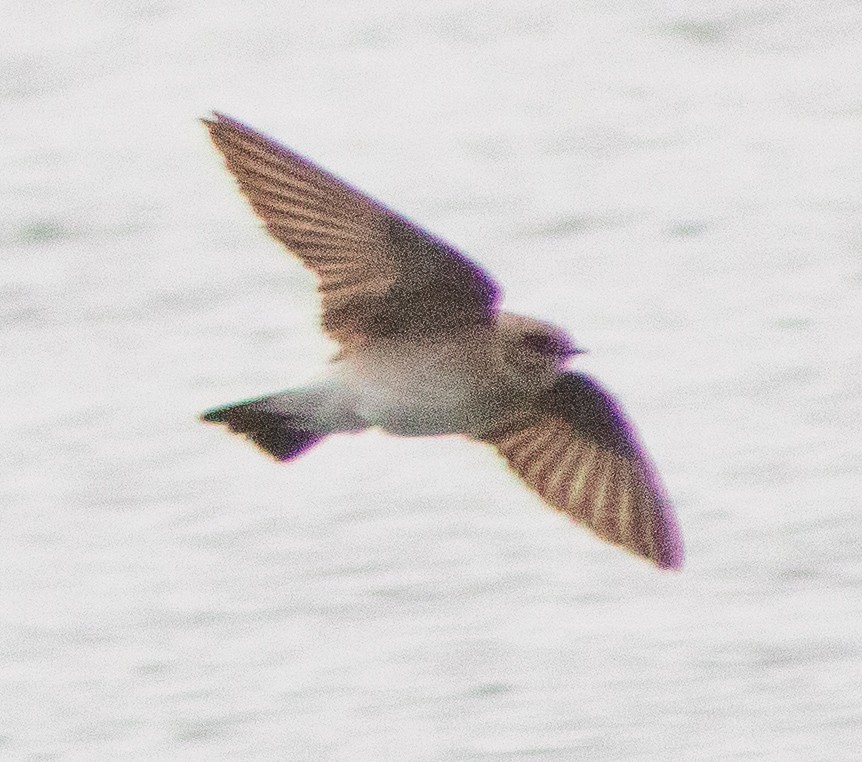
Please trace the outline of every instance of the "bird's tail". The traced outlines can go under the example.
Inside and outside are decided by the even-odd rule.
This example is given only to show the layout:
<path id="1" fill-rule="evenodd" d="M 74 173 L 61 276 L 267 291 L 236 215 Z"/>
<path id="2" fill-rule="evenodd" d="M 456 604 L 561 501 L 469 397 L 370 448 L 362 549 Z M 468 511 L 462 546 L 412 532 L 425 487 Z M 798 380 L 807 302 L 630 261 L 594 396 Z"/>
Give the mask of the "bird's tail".
<path id="1" fill-rule="evenodd" d="M 265 397 L 255 400 L 233 404 L 211 409 L 200 415 L 201 420 L 211 423 L 224 424 L 233 432 L 245 437 L 279 461 L 287 461 L 292 460 L 321 440 L 326 434 L 305 429 L 299 417 L 286 412 L 275 410 L 267 404 L 270 398 Z"/>

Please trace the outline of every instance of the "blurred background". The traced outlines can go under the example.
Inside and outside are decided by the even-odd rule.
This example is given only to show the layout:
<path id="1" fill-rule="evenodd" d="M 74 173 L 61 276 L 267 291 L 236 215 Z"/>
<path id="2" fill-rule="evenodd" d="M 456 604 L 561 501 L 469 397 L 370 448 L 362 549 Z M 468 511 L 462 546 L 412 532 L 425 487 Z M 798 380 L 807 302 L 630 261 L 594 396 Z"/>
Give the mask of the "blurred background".
<path id="1" fill-rule="evenodd" d="M 45 2 L 4 5 L 0 55 L 0 758 L 11 760 L 556 760 L 856 760 L 862 736 L 862 65 L 862 4 L 840 0 L 514 2 L 343 0 L 328 2 Z M 202 408 L 301 383 L 320 369 L 333 349 L 318 332 L 313 278 L 267 237 L 237 192 L 197 119 L 214 108 L 238 117 L 316 160 L 461 248 L 503 283 L 506 307 L 561 323 L 592 352 L 577 363 L 603 380 L 635 420 L 677 507 L 688 551 L 682 574 L 664 573 L 594 539 L 523 489 L 492 450 L 454 438 L 407 440 L 369 434 L 332 438 L 290 465 L 276 465 L 242 442 L 195 420 Z"/>

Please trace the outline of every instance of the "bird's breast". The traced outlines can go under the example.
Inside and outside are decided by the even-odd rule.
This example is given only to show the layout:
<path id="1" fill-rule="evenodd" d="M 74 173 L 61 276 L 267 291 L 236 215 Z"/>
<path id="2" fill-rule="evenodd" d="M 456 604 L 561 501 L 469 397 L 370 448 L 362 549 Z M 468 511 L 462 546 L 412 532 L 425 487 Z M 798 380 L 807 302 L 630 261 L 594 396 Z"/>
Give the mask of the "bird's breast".
<path id="1" fill-rule="evenodd" d="M 507 403 L 505 390 L 501 389 L 500 363 L 492 342 L 478 330 L 436 340 L 385 340 L 353 352 L 338 361 L 336 370 L 353 396 L 358 414 L 372 426 L 378 426 L 391 433 L 414 436 L 455 433 L 476 433 L 486 430 L 498 414 L 499 408 Z"/>

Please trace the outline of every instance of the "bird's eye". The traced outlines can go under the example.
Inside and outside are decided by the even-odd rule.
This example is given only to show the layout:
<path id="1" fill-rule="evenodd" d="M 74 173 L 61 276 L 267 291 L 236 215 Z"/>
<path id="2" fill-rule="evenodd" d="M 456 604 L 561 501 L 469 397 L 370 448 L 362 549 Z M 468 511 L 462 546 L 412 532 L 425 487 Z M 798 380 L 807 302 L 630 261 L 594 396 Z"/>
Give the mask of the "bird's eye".
<path id="1" fill-rule="evenodd" d="M 532 350 L 540 354 L 550 356 L 557 356 L 564 353 L 564 349 L 559 342 L 553 337 L 546 334 L 536 333 L 529 333 L 524 336 L 524 344 Z"/>

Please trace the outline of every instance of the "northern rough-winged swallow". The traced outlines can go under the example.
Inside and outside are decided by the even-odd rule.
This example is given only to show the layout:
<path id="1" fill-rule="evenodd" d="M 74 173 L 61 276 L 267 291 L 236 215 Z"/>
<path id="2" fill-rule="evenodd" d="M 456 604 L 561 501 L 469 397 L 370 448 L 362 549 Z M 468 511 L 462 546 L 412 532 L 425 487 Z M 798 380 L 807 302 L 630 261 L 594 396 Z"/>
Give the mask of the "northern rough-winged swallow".
<path id="1" fill-rule="evenodd" d="M 542 321 L 498 310 L 498 287 L 481 269 L 454 248 L 289 149 L 227 116 L 216 114 L 204 122 L 240 188 L 271 234 L 318 276 L 323 330 L 341 346 L 326 375 L 315 384 L 209 410 L 201 416 L 204 421 L 226 425 L 280 461 L 289 461 L 331 433 L 360 431 L 372 427 L 403 436 L 459 434 L 494 445 L 514 471 L 546 501 L 606 540 L 667 568 L 680 569 L 684 552 L 674 515 L 648 458 L 615 401 L 590 376 L 565 369 L 568 359 L 580 352 L 563 330 Z"/>

